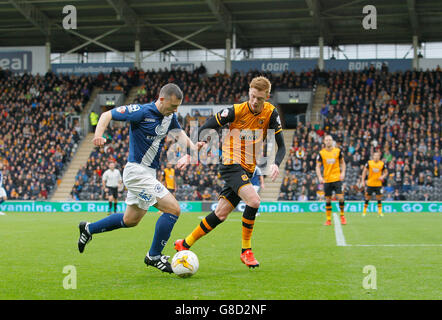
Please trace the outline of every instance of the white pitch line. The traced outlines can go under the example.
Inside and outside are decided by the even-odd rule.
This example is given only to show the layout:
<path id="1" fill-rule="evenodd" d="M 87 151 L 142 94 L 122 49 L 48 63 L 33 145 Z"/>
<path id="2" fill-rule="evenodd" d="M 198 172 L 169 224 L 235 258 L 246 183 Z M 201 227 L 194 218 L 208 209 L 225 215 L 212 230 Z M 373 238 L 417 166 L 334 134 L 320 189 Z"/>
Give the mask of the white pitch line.
<path id="1" fill-rule="evenodd" d="M 347 246 L 343 232 L 340 220 L 335 212 L 334 214 L 333 212 L 334 226 L 335 234 L 337 246 Z"/>

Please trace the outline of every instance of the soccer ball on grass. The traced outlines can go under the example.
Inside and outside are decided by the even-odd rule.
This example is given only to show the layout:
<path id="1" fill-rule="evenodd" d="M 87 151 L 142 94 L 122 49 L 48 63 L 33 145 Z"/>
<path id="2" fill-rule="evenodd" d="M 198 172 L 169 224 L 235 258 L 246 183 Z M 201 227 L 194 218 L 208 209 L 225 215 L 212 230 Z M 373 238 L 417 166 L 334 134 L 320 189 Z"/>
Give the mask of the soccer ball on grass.
<path id="1" fill-rule="evenodd" d="M 176 253 L 172 259 L 172 269 L 174 273 L 180 277 L 184 278 L 189 277 L 195 274 L 199 267 L 199 261 L 197 255 L 193 252 L 189 250 L 184 250 Z"/>

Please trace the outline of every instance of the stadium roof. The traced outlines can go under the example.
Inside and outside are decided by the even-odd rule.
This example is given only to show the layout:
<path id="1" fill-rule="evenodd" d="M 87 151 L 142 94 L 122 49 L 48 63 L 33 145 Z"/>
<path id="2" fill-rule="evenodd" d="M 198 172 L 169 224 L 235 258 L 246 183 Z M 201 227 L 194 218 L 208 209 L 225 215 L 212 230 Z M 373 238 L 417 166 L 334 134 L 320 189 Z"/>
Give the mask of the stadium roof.
<path id="1" fill-rule="evenodd" d="M 236 32 L 236 48 L 245 48 L 318 45 L 319 34 L 323 35 L 325 45 L 376 43 L 412 43 L 412 35 L 418 35 L 419 42 L 442 41 L 442 1 L 438 0 L 225 0 L 47 0 L 0 0 L 0 46 L 20 46 L 43 45 L 49 38 L 52 52 L 66 52 L 83 44 L 89 39 L 89 44 L 81 48 L 84 52 L 108 51 L 96 42 L 120 51 L 134 51 L 134 41 L 138 37 L 142 50 L 157 50 L 164 47 L 168 49 L 226 48 L 226 35 Z M 67 5 L 74 5 L 77 11 L 77 29 L 68 32 L 62 28 L 63 8 Z M 366 5 L 375 5 L 377 12 L 377 30 L 364 30 L 362 26 L 363 13 L 362 8 Z M 176 41 L 173 47 L 166 46 Z M 185 37 L 185 41 L 177 41 Z"/>

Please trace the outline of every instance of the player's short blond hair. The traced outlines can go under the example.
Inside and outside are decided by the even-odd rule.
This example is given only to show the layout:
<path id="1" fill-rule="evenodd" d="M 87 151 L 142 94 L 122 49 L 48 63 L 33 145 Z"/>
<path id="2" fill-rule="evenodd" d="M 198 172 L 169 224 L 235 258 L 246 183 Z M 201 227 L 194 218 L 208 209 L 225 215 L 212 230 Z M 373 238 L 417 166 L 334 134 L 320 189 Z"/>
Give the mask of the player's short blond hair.
<path id="1" fill-rule="evenodd" d="M 263 76 L 260 76 L 253 78 L 250 84 L 250 88 L 254 88 L 260 91 L 265 91 L 267 95 L 269 95 L 271 90 L 271 84 L 269 80 L 265 77 Z"/>

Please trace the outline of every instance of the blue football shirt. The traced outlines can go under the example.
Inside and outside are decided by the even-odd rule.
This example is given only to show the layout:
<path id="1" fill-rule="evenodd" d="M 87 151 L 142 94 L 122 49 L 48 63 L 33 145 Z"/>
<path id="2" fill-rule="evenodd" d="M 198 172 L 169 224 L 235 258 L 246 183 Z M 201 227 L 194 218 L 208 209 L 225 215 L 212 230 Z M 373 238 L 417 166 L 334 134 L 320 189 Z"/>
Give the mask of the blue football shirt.
<path id="1" fill-rule="evenodd" d="M 111 110 L 112 120 L 122 121 L 126 121 L 130 123 L 129 134 L 129 157 L 128 162 L 132 162 L 156 169 L 159 168 L 159 159 L 167 133 L 173 129 L 182 130 L 175 113 L 165 116 L 160 113 L 154 102 L 147 104 L 132 104 L 118 107 Z"/>

